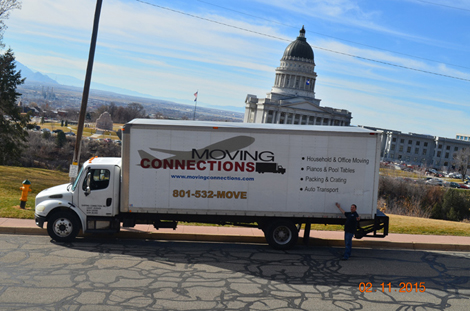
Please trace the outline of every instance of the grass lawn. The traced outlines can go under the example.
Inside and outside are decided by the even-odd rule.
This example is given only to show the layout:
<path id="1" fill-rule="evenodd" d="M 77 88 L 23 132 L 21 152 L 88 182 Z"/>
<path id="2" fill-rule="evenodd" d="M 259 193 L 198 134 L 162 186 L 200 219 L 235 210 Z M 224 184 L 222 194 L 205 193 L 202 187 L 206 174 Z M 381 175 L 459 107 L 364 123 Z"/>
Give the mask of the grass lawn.
<path id="1" fill-rule="evenodd" d="M 48 123 L 41 124 L 37 124 L 42 128 L 40 129 L 45 128 L 52 130 L 50 131 L 60 129 L 65 132 L 70 132 L 70 131 L 76 134 L 77 132 L 77 125 L 69 125 L 66 127 L 64 126 L 62 127 L 60 122 L 54 123 L 46 122 Z M 117 124 L 113 124 L 113 131 L 105 131 L 104 134 L 99 138 L 110 138 L 114 140 L 115 140 L 119 139 L 116 133 L 114 132 L 121 128 L 122 128 L 123 124 L 119 124 L 115 123 Z M 87 137 L 96 134 L 96 129 L 94 128 L 90 128 L 87 127 L 83 128 L 83 137 Z"/>
<path id="2" fill-rule="evenodd" d="M 37 194 L 44 189 L 57 185 L 69 182 L 68 173 L 43 169 L 6 166 L 0 166 L 0 217 L 12 218 L 33 219 L 34 217 L 34 199 Z M 28 200 L 25 209 L 20 209 L 19 205 L 20 205 L 21 190 L 18 188 L 22 187 L 22 182 L 27 179 L 31 182 L 32 193 L 31 191 L 28 195 Z"/>
<path id="3" fill-rule="evenodd" d="M 390 226 L 389 231 L 394 233 L 415 234 L 438 235 L 468 236 L 470 236 L 470 223 L 466 222 L 458 222 L 441 220 L 395 215 L 390 215 Z"/>
<path id="4" fill-rule="evenodd" d="M 29 168 L 6 166 L 0 166 L 0 217 L 13 218 L 34 219 L 34 199 L 37 194 L 44 189 L 69 182 L 68 173 L 36 168 Z M 388 214 L 390 218 L 389 233 L 440 235 L 470 236 L 470 223 L 430 219 Z M 26 209 L 20 209 L 20 202 L 21 190 L 19 189 L 26 178 L 31 182 L 32 191 L 28 196 L 28 200 L 26 205 Z M 312 230 L 319 230 L 342 231 L 342 226 L 334 225 L 330 225 L 312 224 Z"/>

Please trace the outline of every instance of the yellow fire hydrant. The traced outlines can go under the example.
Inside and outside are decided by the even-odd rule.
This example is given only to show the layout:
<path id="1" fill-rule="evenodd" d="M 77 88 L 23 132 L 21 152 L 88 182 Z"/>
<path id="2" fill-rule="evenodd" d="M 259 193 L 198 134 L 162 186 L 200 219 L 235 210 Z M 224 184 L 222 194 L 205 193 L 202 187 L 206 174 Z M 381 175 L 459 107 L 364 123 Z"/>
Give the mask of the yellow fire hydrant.
<path id="1" fill-rule="evenodd" d="M 31 182 L 27 179 L 22 182 L 23 186 L 19 189 L 22 190 L 22 194 L 20 200 L 20 207 L 23 209 L 25 209 L 26 204 L 28 195 L 28 192 L 30 192 L 33 190 L 29 187 L 31 186 Z"/>

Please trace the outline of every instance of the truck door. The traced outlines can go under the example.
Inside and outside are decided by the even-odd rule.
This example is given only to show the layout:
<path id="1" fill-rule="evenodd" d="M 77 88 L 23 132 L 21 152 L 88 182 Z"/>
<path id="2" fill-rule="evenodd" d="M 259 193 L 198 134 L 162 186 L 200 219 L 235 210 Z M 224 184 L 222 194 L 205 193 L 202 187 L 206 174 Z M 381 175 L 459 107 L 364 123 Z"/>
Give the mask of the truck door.
<path id="1" fill-rule="evenodd" d="M 114 177 L 114 173 L 107 169 L 92 168 L 87 172 L 82 184 L 79 195 L 79 208 L 88 216 L 113 216 L 114 208 L 118 203 L 114 194 Z"/>

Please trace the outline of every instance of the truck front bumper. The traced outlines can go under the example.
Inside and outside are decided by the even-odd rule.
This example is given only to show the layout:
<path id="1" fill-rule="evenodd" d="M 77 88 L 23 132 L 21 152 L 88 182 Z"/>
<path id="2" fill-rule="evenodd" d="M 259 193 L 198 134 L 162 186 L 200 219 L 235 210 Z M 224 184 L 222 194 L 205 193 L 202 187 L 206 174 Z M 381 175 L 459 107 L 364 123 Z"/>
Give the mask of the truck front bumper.
<path id="1" fill-rule="evenodd" d="M 38 227 L 43 228 L 44 224 L 45 221 L 46 223 L 46 217 L 37 215 L 35 215 L 35 220 L 36 224 Z"/>

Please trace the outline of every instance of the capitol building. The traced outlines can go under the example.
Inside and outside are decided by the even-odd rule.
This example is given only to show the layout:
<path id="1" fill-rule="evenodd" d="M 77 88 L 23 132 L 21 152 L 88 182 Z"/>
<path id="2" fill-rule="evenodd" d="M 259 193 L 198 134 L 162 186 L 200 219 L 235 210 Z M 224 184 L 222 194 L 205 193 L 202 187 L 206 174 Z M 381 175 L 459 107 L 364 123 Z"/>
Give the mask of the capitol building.
<path id="1" fill-rule="evenodd" d="M 245 101 L 245 109 L 244 122 L 249 123 L 293 124 L 304 125 L 340 126 L 351 126 L 352 113 L 344 109 L 324 107 L 319 104 L 321 100 L 315 97 L 315 85 L 317 77 L 315 70 L 314 53 L 305 36 L 305 30 L 302 26 L 299 36 L 287 46 L 280 61 L 280 65 L 275 71 L 274 85 L 265 98 L 259 98 L 255 95 L 248 94 Z M 470 135 L 457 134 L 456 139 L 413 133 L 404 133 L 400 131 L 359 125 L 361 127 L 377 131 L 381 134 L 381 161 L 398 162 L 447 170 L 453 170 L 457 166 L 456 157 L 458 152 L 465 149 L 470 150 Z"/>
<path id="2" fill-rule="evenodd" d="M 275 81 L 270 93 L 267 93 L 266 98 L 259 98 L 255 95 L 248 94 L 245 101 L 245 110 L 244 123 L 263 123 L 286 124 L 341 126 L 349 126 L 351 122 L 352 117 L 350 112 L 344 109 L 325 107 L 320 106 L 320 99 L 315 97 L 315 85 L 317 77 L 315 70 L 314 54 L 312 48 L 307 42 L 305 35 L 305 30 L 303 26 L 296 40 L 289 44 L 285 50 L 280 62 L 280 66 L 275 71 Z"/>

